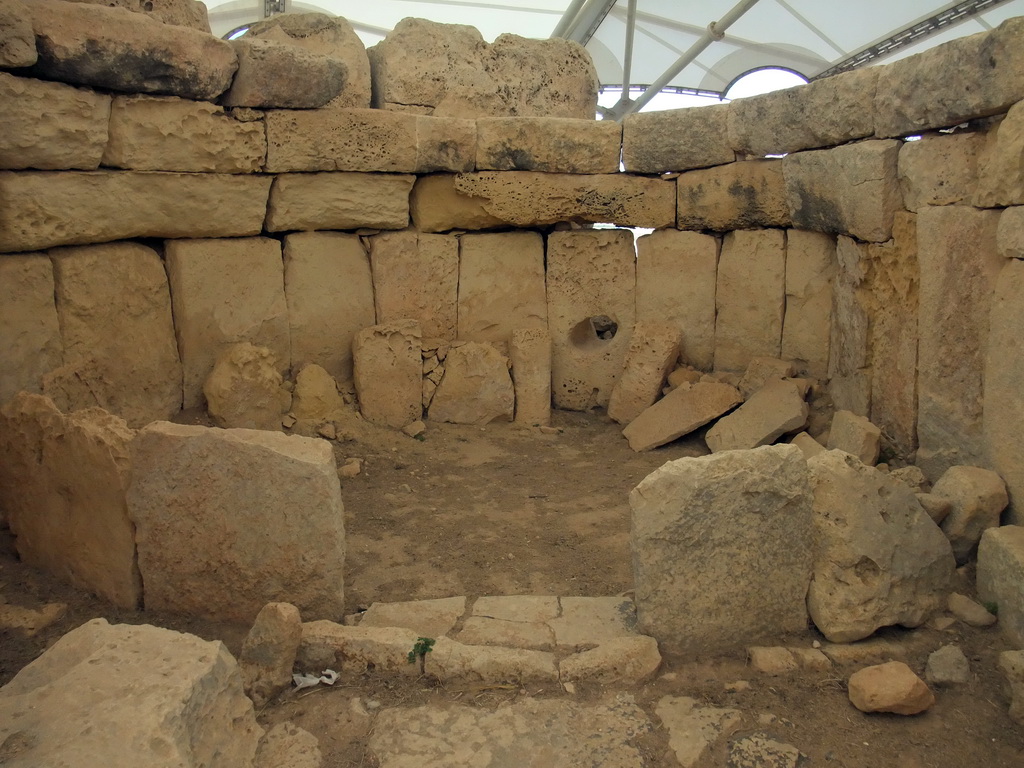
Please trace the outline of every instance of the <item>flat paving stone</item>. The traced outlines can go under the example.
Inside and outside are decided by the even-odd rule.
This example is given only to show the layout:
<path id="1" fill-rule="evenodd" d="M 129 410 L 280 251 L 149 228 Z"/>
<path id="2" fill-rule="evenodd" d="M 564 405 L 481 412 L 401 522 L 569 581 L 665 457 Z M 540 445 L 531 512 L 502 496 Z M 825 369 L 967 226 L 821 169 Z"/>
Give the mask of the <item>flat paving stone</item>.
<path id="1" fill-rule="evenodd" d="M 710 748 L 721 738 L 729 735 L 739 727 L 742 721 L 742 715 L 739 710 L 698 706 L 697 700 L 687 697 L 665 696 L 657 703 L 655 711 L 669 733 L 669 744 L 682 768 L 692 768 L 698 765 Z"/>
<path id="2" fill-rule="evenodd" d="M 466 596 L 448 598 L 390 603 L 373 603 L 362 616 L 358 626 L 393 627 L 401 627 L 410 629 L 424 637 L 435 638 L 446 635 L 466 611 Z"/>
<path id="3" fill-rule="evenodd" d="M 556 644 L 561 647 L 592 646 L 611 639 L 636 634 L 636 609 L 631 599 L 619 597 L 562 597 L 561 602 L 561 616 L 548 622 L 554 631 Z"/>
<path id="4" fill-rule="evenodd" d="M 509 621 L 530 622 L 543 622 L 558 616 L 559 612 L 558 598 L 554 596 L 485 596 L 477 599 L 473 606 L 472 616 L 482 616 Z"/>

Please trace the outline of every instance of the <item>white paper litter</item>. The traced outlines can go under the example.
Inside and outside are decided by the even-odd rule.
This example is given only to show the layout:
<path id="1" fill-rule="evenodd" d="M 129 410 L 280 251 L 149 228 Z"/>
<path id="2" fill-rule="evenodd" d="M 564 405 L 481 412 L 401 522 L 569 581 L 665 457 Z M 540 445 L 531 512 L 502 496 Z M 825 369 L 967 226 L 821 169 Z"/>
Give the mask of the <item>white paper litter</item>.
<path id="1" fill-rule="evenodd" d="M 309 674 L 292 674 L 293 683 L 297 690 L 309 687 L 314 687 L 320 684 L 333 685 L 339 679 L 339 675 L 336 671 L 329 669 L 325 669 L 321 675 Z"/>

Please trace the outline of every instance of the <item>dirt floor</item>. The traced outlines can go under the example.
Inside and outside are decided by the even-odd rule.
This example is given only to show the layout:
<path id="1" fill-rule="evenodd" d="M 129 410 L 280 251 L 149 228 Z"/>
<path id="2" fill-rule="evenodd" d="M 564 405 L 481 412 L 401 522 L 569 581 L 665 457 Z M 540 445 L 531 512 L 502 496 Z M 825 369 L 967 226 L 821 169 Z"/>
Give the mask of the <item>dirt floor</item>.
<path id="1" fill-rule="evenodd" d="M 431 424 L 422 440 L 364 425 L 334 444 L 340 465 L 353 456 L 364 461 L 362 473 L 342 480 L 348 545 L 346 585 L 347 612 L 354 613 L 377 601 L 399 601 L 465 595 L 618 595 L 631 590 L 628 491 L 663 462 L 708 452 L 699 436 L 644 454 L 632 453 L 618 429 L 601 414 L 556 413 L 550 433 L 500 423 L 476 427 Z M 690 696 L 708 705 L 740 708 L 744 714 L 743 732 L 761 732 L 800 748 L 812 765 L 845 768 L 959 768 L 975 764 L 993 768 L 1024 767 L 1024 730 L 1007 717 L 1009 698 L 996 664 L 998 652 L 1007 648 L 996 629 L 976 630 L 956 623 L 949 631 L 886 629 L 877 642 L 891 642 L 920 675 L 929 653 L 946 644 L 958 643 L 972 664 L 973 680 L 961 687 L 937 689 L 937 702 L 927 713 L 913 717 L 861 714 L 848 702 L 844 683 L 856 667 L 777 678 L 761 677 L 748 668 L 742 654 L 708 659 L 667 659 L 655 681 L 630 691 L 656 726 L 655 704 L 664 695 Z M 257 715 L 264 726 L 290 720 L 318 736 L 328 768 L 375 765 L 365 749 L 375 710 L 385 706 L 458 703 L 492 708 L 525 696 L 569 698 L 560 688 L 539 686 L 445 687 L 424 679 L 399 681 L 370 674 L 344 677 L 335 687 L 287 692 Z M 56 601 L 68 605 L 61 618 L 32 637 L 19 629 L 0 629 L 0 683 L 4 683 L 67 631 L 99 615 L 112 622 L 151 623 L 221 640 L 236 654 L 248 628 L 171 615 L 118 610 L 19 563 L 9 546 L 0 546 L 0 603 L 33 608 Z M 675 767 L 664 730 L 658 728 L 640 740 L 649 768 Z M 618 691 L 580 686 L 574 699 L 600 701 Z M 812 631 L 787 641 L 807 647 L 820 636 Z M 726 766 L 724 745 L 705 765 Z M 961 576 L 957 589 L 972 593 L 970 572 Z M 730 693 L 730 683 L 750 680 L 750 689 Z"/>

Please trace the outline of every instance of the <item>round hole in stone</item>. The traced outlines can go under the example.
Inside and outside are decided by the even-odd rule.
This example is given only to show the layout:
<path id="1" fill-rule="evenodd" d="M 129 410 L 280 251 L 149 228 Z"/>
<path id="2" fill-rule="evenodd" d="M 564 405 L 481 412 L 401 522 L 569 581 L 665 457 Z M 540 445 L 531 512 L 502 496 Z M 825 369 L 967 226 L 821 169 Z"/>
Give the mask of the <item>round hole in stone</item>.
<path id="1" fill-rule="evenodd" d="M 573 328 L 570 334 L 570 342 L 578 348 L 584 348 L 600 346 L 614 338 L 618 329 L 617 321 L 606 315 L 594 315 L 580 322 Z"/>
<path id="2" fill-rule="evenodd" d="M 149 1 L 148 1 L 143 4 L 143 9 L 148 12 L 151 12 L 153 9 L 153 2 Z"/>

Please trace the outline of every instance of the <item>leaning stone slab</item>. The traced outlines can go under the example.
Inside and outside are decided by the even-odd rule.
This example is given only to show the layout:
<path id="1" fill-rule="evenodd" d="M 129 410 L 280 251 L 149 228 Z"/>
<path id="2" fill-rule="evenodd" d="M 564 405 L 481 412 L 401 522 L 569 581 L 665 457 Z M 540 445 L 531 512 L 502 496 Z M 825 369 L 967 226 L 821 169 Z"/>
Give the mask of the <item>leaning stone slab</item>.
<path id="1" fill-rule="evenodd" d="M 546 328 L 517 328 L 511 332 L 509 348 L 515 394 L 515 419 L 516 424 L 546 426 L 550 423 L 551 401 L 551 367 L 552 347 L 550 335 Z"/>
<path id="2" fill-rule="evenodd" d="M 653 677 L 662 661 L 655 638 L 639 635 L 605 640 L 593 649 L 576 653 L 562 660 L 559 665 L 560 680 L 564 682 L 584 682 L 605 685 L 637 685 Z"/>
<path id="3" fill-rule="evenodd" d="M 0 197 L 6 201 L 0 213 L 0 252 L 39 250 L 56 246 L 96 243 L 136 238 L 235 237 L 257 234 L 262 230 L 271 179 L 252 176 L 105 171 L 52 173 L 0 171 Z"/>
<path id="4" fill-rule="evenodd" d="M 325 105 L 337 97 L 344 89 L 347 73 L 345 65 L 336 59 L 311 52 L 290 44 L 246 36 L 229 42 L 238 57 L 238 68 L 230 87 L 219 100 L 224 106 L 233 107 L 296 109 L 314 109 Z"/>
<path id="5" fill-rule="evenodd" d="M 622 372 L 612 390 L 607 410 L 608 417 L 622 425 L 628 424 L 648 408 L 654 404 L 660 394 L 668 372 L 679 357 L 680 331 L 674 324 L 638 322 L 634 327 Z"/>
<path id="6" fill-rule="evenodd" d="M 781 163 L 776 160 L 758 160 L 732 163 L 709 169 L 690 171 L 679 176 L 677 180 L 677 214 L 676 225 L 679 229 L 725 231 L 766 227 L 789 226 L 790 215 Z"/>
<path id="7" fill-rule="evenodd" d="M 878 462 L 881 430 L 866 418 L 845 410 L 840 410 L 835 413 L 831 425 L 827 445 L 828 450 L 838 449 L 854 455 L 865 465 L 871 466 Z"/>
<path id="8" fill-rule="evenodd" d="M 614 120 L 600 121 L 588 119 L 510 117 L 506 118 L 481 118 L 477 120 L 476 170 L 513 170 L 555 173 L 588 174 L 616 173 L 619 169 L 622 128 Z"/>
<path id="9" fill-rule="evenodd" d="M 1024 259 L 1024 206 L 1016 206 L 1005 209 L 1000 215 L 997 231 L 997 248 L 1000 255 L 1006 258 Z"/>
<path id="10" fill-rule="evenodd" d="M 947 134 L 933 134 L 922 137 L 920 141 L 911 141 L 904 143 L 899 152 L 898 168 L 901 189 L 905 206 L 909 211 L 916 211 L 927 205 L 939 205 L 960 204 L 971 201 L 977 186 L 979 157 L 985 145 L 986 134 L 979 132 Z"/>
<path id="11" fill-rule="evenodd" d="M 354 383 L 359 397 L 360 410 L 364 418 L 372 423 L 398 428 L 404 427 L 422 416 L 422 365 L 421 348 L 422 336 L 419 325 L 413 321 L 408 320 L 372 326 L 357 333 L 353 342 Z"/>
<path id="12" fill-rule="evenodd" d="M 1024 649 L 1024 526 L 1007 525 L 986 530 L 982 535 L 978 550 L 977 587 L 979 599 L 987 603 L 994 603 L 998 611 L 998 623 L 1004 635 L 1015 647 Z"/>
<path id="13" fill-rule="evenodd" d="M 950 514 L 942 520 L 942 528 L 952 546 L 959 565 L 966 563 L 974 552 L 984 530 L 998 526 L 1001 514 L 1008 504 L 1008 497 L 1005 484 L 996 472 L 978 467 L 954 466 L 947 470 L 936 482 L 932 490 L 932 494 L 949 500 L 951 504 Z"/>
<path id="14" fill-rule="evenodd" d="M 369 668 L 384 673 L 412 676 L 419 674 L 418 664 L 408 662 L 408 654 L 416 643 L 418 636 L 413 630 L 400 627 L 350 627 L 326 620 L 303 623 L 301 640 L 296 659 L 296 667 L 304 672 L 319 674 L 329 668 L 341 672 L 365 673 Z"/>
<path id="15" fill-rule="evenodd" d="M 735 411 L 719 420 L 707 433 L 705 438 L 709 448 L 715 453 L 723 451 L 754 448 L 770 444 L 786 433 L 798 431 L 806 425 L 809 409 L 800 386 L 795 382 L 788 380 L 770 381 Z"/>
<path id="16" fill-rule="evenodd" d="M 663 650 L 674 653 L 696 653 L 742 647 L 788 632 L 804 631 L 807 622 L 806 595 L 811 573 L 811 502 L 806 461 L 797 447 L 782 445 L 670 462 L 648 476 L 629 494 L 632 509 L 631 542 L 639 632 L 655 637 Z M 724 550 L 733 554 L 723 559 Z"/>
<path id="17" fill-rule="evenodd" d="M 4 364 L 0 369 L 0 403 L 5 403 L 19 391 L 40 392 L 42 378 L 45 373 L 60 366 L 63 360 L 63 346 L 55 303 L 52 261 L 44 254 L 15 254 L 0 257 L 0 346 L 4 351 Z"/>
<path id="18" fill-rule="evenodd" d="M 37 52 L 31 18 L 26 4 L 18 0 L 1 0 L 0 5 L 0 68 L 18 68 L 32 66 L 37 61 Z"/>
<path id="19" fill-rule="evenodd" d="M 403 229 L 409 225 L 409 196 L 415 177 L 410 175 L 357 173 L 289 173 L 277 175 L 271 188 L 267 214 L 266 227 L 268 231 L 310 230 Z"/>
<path id="20" fill-rule="evenodd" d="M 623 432 L 632 449 L 639 452 L 652 449 L 684 436 L 724 414 L 743 401 L 737 388 L 721 383 L 699 382 L 692 385 L 682 384 L 630 422 Z"/>
<path id="21" fill-rule="evenodd" d="M 245 692 L 259 709 L 291 684 L 293 667 L 302 635 L 302 624 L 299 610 L 289 603 L 273 602 L 262 607 L 243 643 L 239 659 Z"/>
<path id="22" fill-rule="evenodd" d="M 442 682 L 457 681 L 491 684 L 514 682 L 518 683 L 535 682 L 553 682 L 558 680 L 558 670 L 554 655 L 550 652 L 492 646 L 465 645 L 446 637 L 438 638 L 432 650 L 425 657 L 425 673 Z"/>
<path id="23" fill-rule="evenodd" d="M 466 598 L 462 596 L 448 598 L 389 603 L 374 602 L 363 614 L 359 623 L 359 627 L 401 627 L 409 629 L 422 636 L 433 638 L 448 634 L 466 611 Z"/>
<path id="24" fill-rule="evenodd" d="M 484 207 L 489 201 L 485 198 L 461 194 L 456 188 L 457 176 L 450 174 L 438 174 L 418 177 L 413 189 L 410 201 L 412 221 L 418 231 L 431 233 L 455 230 L 483 230 L 508 226 L 504 220 L 489 213 Z"/>
<path id="25" fill-rule="evenodd" d="M 729 105 L 708 106 L 630 114 L 623 122 L 623 161 L 627 172 L 652 174 L 673 171 L 680 171 L 732 163 L 735 159 L 735 153 L 730 145 L 728 130 Z"/>
<path id="26" fill-rule="evenodd" d="M 745 399 L 749 398 L 769 382 L 779 379 L 795 377 L 796 369 L 792 361 L 778 358 L 759 356 L 751 359 L 738 385 L 741 393 Z"/>
<path id="27" fill-rule="evenodd" d="M 120 8 L 55 0 L 34 0 L 29 5 L 39 58 L 30 72 L 47 79 L 129 93 L 167 94 L 191 99 L 212 101 L 227 90 L 237 67 L 236 55 L 230 44 L 208 33 L 175 25 L 165 25 L 154 19 Z"/>
<path id="28" fill-rule="evenodd" d="M 244 695 L 238 666 L 223 644 L 152 626 L 109 625 L 104 619 L 95 619 L 68 633 L 0 690 L 0 743 L 25 745 L 4 762 L 13 767 L 79 765 L 86 761 L 114 768 L 143 765 L 251 765 L 263 732 L 256 722 L 251 702 Z"/>
<path id="29" fill-rule="evenodd" d="M 446 358 L 444 375 L 437 388 L 428 412 L 430 420 L 452 423 L 483 425 L 495 420 L 512 421 L 514 413 L 514 390 L 509 371 L 507 358 L 492 345 L 484 342 L 466 342 L 452 346 Z"/>
<path id="30" fill-rule="evenodd" d="M 309 618 L 338 617 L 344 610 L 343 579 L 345 548 L 344 514 L 333 453 L 328 442 L 270 432 L 250 430 L 228 430 L 155 422 L 141 431 L 132 444 L 132 482 L 128 494 L 128 509 L 135 524 L 139 566 L 145 585 L 145 607 L 238 621 L 252 621 L 267 602 L 290 602 Z M 301 511 L 301 526 L 295 523 L 297 511 Z"/>
<path id="31" fill-rule="evenodd" d="M 728 736 L 740 727 L 744 718 L 740 710 L 698 706 L 698 700 L 687 697 L 666 696 L 658 701 L 655 711 L 669 733 L 669 746 L 682 768 L 697 768 L 712 746 L 720 739 Z"/>

